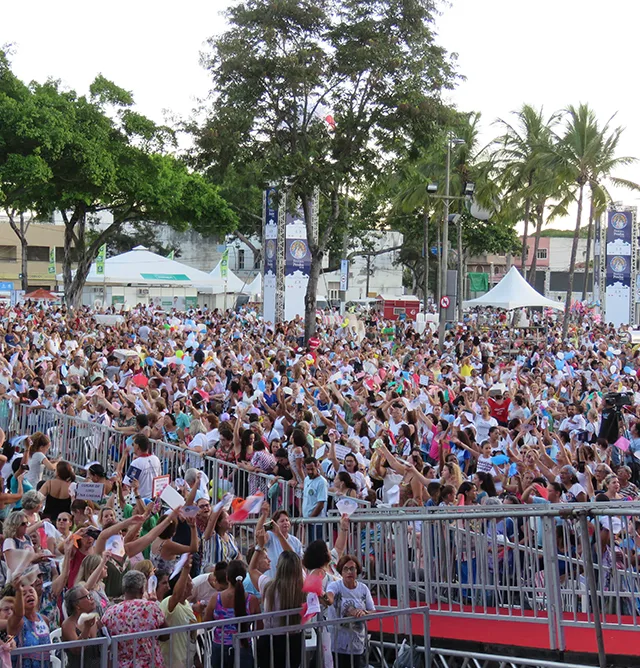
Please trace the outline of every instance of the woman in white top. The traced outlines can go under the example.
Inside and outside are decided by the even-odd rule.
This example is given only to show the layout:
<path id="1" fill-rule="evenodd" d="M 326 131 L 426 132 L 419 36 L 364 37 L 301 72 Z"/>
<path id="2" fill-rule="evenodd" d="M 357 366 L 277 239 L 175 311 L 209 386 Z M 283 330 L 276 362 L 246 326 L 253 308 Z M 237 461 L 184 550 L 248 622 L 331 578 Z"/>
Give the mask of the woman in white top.
<path id="1" fill-rule="evenodd" d="M 202 453 L 208 450 L 207 431 L 201 419 L 193 419 L 190 424 L 188 429 L 191 439 L 185 448 L 192 453 L 198 454 L 187 454 L 185 464 L 186 468 L 201 468 L 203 464 L 203 460 Z"/>
<path id="2" fill-rule="evenodd" d="M 36 432 L 31 438 L 31 443 L 29 449 L 29 458 L 28 460 L 29 470 L 25 477 L 26 481 L 35 488 L 42 479 L 44 470 L 54 471 L 57 460 L 51 461 L 46 457 L 51 445 L 50 438 L 41 432 Z"/>

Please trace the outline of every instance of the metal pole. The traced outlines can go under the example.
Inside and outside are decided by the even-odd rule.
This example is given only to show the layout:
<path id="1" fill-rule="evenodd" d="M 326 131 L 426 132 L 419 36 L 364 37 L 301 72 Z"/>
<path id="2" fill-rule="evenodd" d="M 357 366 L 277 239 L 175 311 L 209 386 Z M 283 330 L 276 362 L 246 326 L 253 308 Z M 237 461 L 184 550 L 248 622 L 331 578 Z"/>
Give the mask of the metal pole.
<path id="1" fill-rule="evenodd" d="M 463 315 L 463 310 L 462 306 L 464 295 L 464 281 L 463 262 L 462 239 L 462 215 L 459 219 L 457 227 L 458 239 L 457 245 L 458 251 L 458 283 L 457 288 L 458 296 L 458 322 L 462 323 Z"/>
<path id="2" fill-rule="evenodd" d="M 448 230 L 449 208 L 450 184 L 450 171 L 451 137 L 449 136 L 447 140 L 446 173 L 443 224 L 442 247 L 442 262 L 440 268 L 442 272 L 441 283 L 441 296 L 447 296 L 447 285 L 448 249 Z M 446 310 L 440 306 L 439 317 L 439 340 L 440 348 L 443 348 L 445 332 L 446 316 Z"/>
<path id="3" fill-rule="evenodd" d="M 436 282 L 436 303 L 439 304 L 442 295 L 441 288 L 441 280 L 442 274 L 441 267 L 442 263 L 441 242 L 441 224 L 437 222 L 436 227 L 436 238 L 437 256 L 438 262 Z"/>
<path id="4" fill-rule="evenodd" d="M 370 274 L 371 255 L 368 254 L 366 257 L 366 263 L 367 261 L 366 268 L 367 273 L 366 278 L 366 292 L 365 297 L 368 298 L 369 296 L 370 281 L 370 277 L 371 273 Z"/>
<path id="5" fill-rule="evenodd" d="M 429 216 L 428 211 L 425 210 L 423 219 L 424 235 L 424 260 L 425 264 L 424 273 L 424 296 L 423 294 L 424 311 L 425 317 L 428 310 L 428 296 L 429 274 L 429 249 L 428 230 Z"/>
<path id="6" fill-rule="evenodd" d="M 596 638 L 597 643 L 599 668 L 606 668 L 606 656 L 603 636 L 600 605 L 596 582 L 588 523 L 586 513 L 586 511 L 579 511 L 578 513 L 582 536 L 583 556 L 587 578 L 588 586 L 588 594 L 591 600 Z M 596 532 L 596 541 L 599 535 Z"/>

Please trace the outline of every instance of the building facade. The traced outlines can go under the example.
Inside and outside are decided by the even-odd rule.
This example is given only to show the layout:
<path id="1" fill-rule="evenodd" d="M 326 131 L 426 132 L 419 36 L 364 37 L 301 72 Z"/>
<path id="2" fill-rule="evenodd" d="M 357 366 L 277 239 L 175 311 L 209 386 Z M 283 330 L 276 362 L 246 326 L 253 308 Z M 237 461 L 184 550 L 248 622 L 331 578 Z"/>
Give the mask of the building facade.
<path id="1" fill-rule="evenodd" d="M 28 291 L 39 288 L 44 288 L 50 290 L 56 290 L 56 274 L 62 272 L 62 262 L 64 254 L 64 226 L 53 223 L 30 222 L 26 234 L 28 245 L 26 250 L 27 254 L 27 267 Z M 0 281 L 4 284 L 13 284 L 11 289 L 20 290 L 22 285 L 22 248 L 20 240 L 12 229 L 6 216 L 0 214 Z M 49 257 L 51 248 L 55 248 L 56 266 L 56 273 L 49 272 Z"/>

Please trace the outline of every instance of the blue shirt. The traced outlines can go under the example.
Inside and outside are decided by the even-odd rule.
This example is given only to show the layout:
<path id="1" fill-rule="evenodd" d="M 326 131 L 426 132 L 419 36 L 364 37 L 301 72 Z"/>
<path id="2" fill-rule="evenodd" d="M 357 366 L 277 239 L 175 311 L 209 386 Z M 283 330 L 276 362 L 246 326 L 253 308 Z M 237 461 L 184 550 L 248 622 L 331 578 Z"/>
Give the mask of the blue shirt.
<path id="1" fill-rule="evenodd" d="M 318 516 L 326 516 L 326 504 L 328 497 L 328 484 L 325 478 L 319 475 L 313 479 L 307 476 L 304 481 L 303 493 L 302 510 L 303 517 L 310 517 L 314 509 L 319 502 L 324 502 L 324 507 Z"/>

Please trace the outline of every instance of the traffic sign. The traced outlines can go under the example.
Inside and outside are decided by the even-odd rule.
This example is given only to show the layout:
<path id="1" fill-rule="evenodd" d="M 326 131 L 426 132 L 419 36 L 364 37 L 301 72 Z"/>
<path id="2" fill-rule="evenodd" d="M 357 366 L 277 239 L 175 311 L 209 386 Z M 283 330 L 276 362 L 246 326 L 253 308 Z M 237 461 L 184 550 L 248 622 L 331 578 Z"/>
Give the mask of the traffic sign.
<path id="1" fill-rule="evenodd" d="M 440 301 L 440 306 L 443 310 L 448 308 L 450 304 L 450 300 L 448 296 L 443 296 Z"/>

